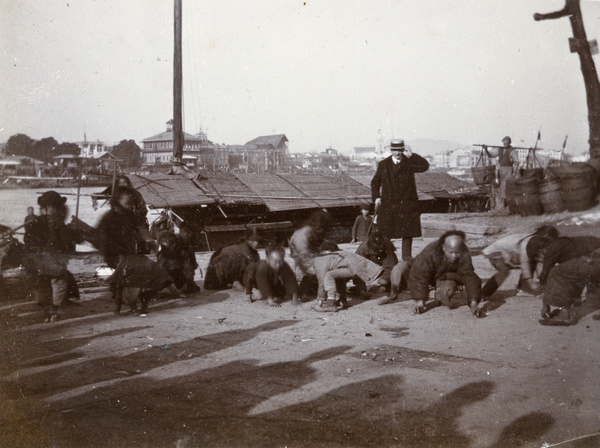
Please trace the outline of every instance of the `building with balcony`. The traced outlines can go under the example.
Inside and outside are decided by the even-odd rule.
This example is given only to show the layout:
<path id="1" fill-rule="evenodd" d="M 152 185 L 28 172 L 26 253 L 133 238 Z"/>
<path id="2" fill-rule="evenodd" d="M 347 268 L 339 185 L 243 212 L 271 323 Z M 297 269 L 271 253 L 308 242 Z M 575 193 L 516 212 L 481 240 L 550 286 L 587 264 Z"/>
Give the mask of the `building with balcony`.
<path id="1" fill-rule="evenodd" d="M 208 140 L 206 133 L 200 131 L 194 135 L 184 132 L 183 135 L 183 160 L 188 165 L 214 170 L 228 169 L 228 155 L 229 151 L 227 145 L 219 145 Z M 173 155 L 173 120 L 169 120 L 166 124 L 166 131 L 142 140 L 142 148 L 141 153 L 145 164 L 150 166 L 170 163 Z"/>

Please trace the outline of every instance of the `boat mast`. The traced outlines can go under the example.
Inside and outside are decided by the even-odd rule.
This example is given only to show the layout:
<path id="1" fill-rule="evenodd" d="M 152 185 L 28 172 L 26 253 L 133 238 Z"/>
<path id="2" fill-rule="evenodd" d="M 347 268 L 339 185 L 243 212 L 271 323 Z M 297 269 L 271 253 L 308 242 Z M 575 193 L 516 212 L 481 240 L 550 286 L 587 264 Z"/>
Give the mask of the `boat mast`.
<path id="1" fill-rule="evenodd" d="M 182 109 L 182 0 L 174 0 L 174 67 L 173 90 L 173 157 L 172 166 L 182 165 L 183 149 Z"/>

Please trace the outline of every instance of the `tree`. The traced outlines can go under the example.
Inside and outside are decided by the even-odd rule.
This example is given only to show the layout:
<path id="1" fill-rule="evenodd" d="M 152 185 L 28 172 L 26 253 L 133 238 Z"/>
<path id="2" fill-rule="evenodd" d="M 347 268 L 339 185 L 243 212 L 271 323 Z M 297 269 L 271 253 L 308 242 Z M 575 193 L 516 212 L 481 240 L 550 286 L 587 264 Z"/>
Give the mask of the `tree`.
<path id="1" fill-rule="evenodd" d="M 55 154 L 55 150 L 59 143 L 52 137 L 47 137 L 35 142 L 33 146 L 33 157 L 40 160 L 47 162 L 51 162 Z"/>
<path id="2" fill-rule="evenodd" d="M 24 134 L 15 134 L 9 138 L 5 147 L 5 154 L 8 156 L 26 156 L 33 157 L 33 148 L 35 140 Z"/>
<path id="3" fill-rule="evenodd" d="M 71 154 L 76 156 L 80 155 L 80 149 L 78 145 L 74 143 L 64 142 L 63 142 L 56 147 L 54 151 L 54 156 L 66 154 Z"/>
<path id="4" fill-rule="evenodd" d="M 111 152 L 115 156 L 119 159 L 123 160 L 126 168 L 140 167 L 142 162 L 141 153 L 141 149 L 134 140 L 121 140 L 118 144 L 114 146 Z"/>

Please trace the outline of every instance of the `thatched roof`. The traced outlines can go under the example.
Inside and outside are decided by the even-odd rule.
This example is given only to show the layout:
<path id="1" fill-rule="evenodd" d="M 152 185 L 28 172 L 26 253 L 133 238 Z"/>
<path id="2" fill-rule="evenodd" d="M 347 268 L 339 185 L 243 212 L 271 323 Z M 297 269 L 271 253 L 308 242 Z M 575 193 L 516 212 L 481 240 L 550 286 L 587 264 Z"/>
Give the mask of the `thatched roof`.
<path id="1" fill-rule="evenodd" d="M 134 186 L 142 195 L 147 205 L 153 208 L 176 207 L 211 204 L 215 202 L 213 198 L 204 192 L 194 184 L 193 180 L 184 176 L 158 173 L 157 174 L 137 175 L 130 175 L 128 176 Z"/>
<path id="2" fill-rule="evenodd" d="M 459 197 L 465 194 L 474 193 L 479 190 L 476 186 L 468 183 L 444 173 L 427 172 L 425 173 L 415 173 L 415 181 L 419 200 L 432 200 L 438 198 L 452 198 Z M 351 175 L 352 178 L 370 188 L 370 186 L 373 175 Z"/>
<path id="3" fill-rule="evenodd" d="M 229 205 L 263 205 L 270 211 L 276 211 L 368 205 L 371 201 L 370 183 L 373 176 L 347 175 L 332 176 L 313 174 L 237 174 L 225 172 L 203 172 L 178 174 L 164 174 L 130 175 L 133 185 L 143 196 L 147 204 L 152 208 L 193 206 L 210 204 Z M 415 175 L 419 200 L 432 200 L 438 198 L 453 198 L 477 191 L 476 187 L 444 173 L 420 173 Z"/>
<path id="4" fill-rule="evenodd" d="M 202 171 L 194 180 L 194 184 L 209 196 L 213 198 L 219 203 L 225 205 L 230 205 L 242 203 L 247 204 L 263 204 L 262 200 L 256 192 L 250 188 L 237 178 L 235 174 L 224 172 L 218 172 Z"/>
<path id="5" fill-rule="evenodd" d="M 302 175 L 280 174 L 237 174 L 221 172 L 200 172 L 202 173 L 133 175 L 129 176 L 134 186 L 143 196 L 145 201 L 151 208 L 191 206 L 215 203 L 221 205 L 247 204 L 252 205 L 262 204 L 270 211 L 274 211 L 351 206 L 361 206 L 370 202 L 370 189 L 347 176 Z"/>

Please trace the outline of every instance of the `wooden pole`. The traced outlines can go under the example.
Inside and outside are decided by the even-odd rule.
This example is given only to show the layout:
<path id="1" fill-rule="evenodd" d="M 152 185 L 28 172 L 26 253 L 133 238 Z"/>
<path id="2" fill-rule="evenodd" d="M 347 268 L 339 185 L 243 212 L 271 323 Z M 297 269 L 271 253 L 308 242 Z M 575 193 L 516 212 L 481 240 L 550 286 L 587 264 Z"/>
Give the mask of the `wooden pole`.
<path id="1" fill-rule="evenodd" d="M 83 159 L 79 158 L 78 161 L 79 174 L 78 179 L 78 186 L 76 202 L 76 212 L 75 217 L 78 218 L 79 207 L 80 201 L 80 194 L 81 188 L 83 163 Z"/>
<path id="2" fill-rule="evenodd" d="M 562 10 L 545 14 L 534 13 L 534 20 L 538 21 L 543 20 L 555 19 L 563 17 L 569 17 L 574 37 L 569 39 L 570 51 L 578 53 L 586 91 L 588 111 L 589 133 L 589 148 L 590 160 L 596 169 L 600 169 L 600 83 L 594 61 L 591 52 L 590 45 L 587 39 L 580 7 L 580 0 L 565 0 L 565 5 Z"/>
<path id="3" fill-rule="evenodd" d="M 174 62 L 173 97 L 174 101 L 173 106 L 173 164 L 182 164 L 183 150 L 182 108 L 182 0 L 174 0 Z"/>

